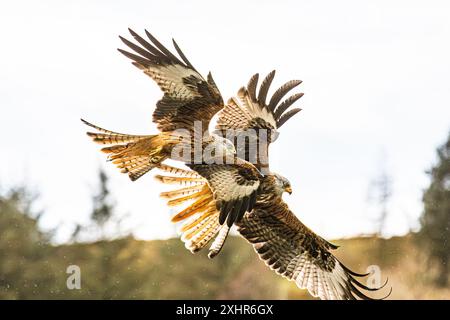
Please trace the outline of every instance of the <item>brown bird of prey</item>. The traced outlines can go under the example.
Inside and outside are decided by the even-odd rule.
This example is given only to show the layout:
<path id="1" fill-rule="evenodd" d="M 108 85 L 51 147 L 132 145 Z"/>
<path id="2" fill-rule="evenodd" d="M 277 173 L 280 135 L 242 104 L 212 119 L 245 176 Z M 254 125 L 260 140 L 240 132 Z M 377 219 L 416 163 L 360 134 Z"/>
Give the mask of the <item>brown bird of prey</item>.
<path id="1" fill-rule="evenodd" d="M 136 44 L 120 36 L 120 38 L 134 53 L 119 49 L 121 53 L 132 60 L 132 64 L 149 76 L 157 83 L 164 93 L 163 98 L 157 102 L 152 118 L 160 132 L 154 135 L 132 135 L 119 133 L 104 129 L 82 120 L 87 125 L 99 131 L 87 133 L 95 142 L 108 145 L 101 150 L 108 154 L 108 158 L 134 181 L 153 168 L 158 167 L 167 159 L 181 160 L 208 180 L 209 185 L 214 193 L 217 208 L 220 212 L 219 219 L 220 225 L 226 224 L 222 230 L 220 239 L 224 240 L 234 222 L 241 219 L 245 212 L 251 210 L 255 204 L 257 192 L 263 178 L 262 174 L 255 165 L 236 155 L 234 144 L 226 138 L 208 130 L 211 119 L 216 113 L 224 108 L 223 99 L 210 73 L 205 80 L 189 61 L 175 42 L 173 42 L 179 58 L 172 53 L 146 30 L 148 41 L 130 29 Z M 285 112 L 295 99 L 281 104 L 266 126 L 271 135 L 275 125 L 280 126 L 301 109 Z M 265 100 L 274 72 L 263 83 L 258 97 Z M 294 85 L 281 88 L 271 103 L 274 108 L 281 99 Z M 187 146 L 189 151 L 180 158 L 175 150 L 184 150 Z M 261 114 L 261 122 L 265 115 Z M 196 128 L 200 126 L 200 133 Z M 199 144 L 201 148 L 194 148 Z M 246 144 L 253 145 L 251 141 Z"/>
<path id="2" fill-rule="evenodd" d="M 244 214 L 243 218 L 235 222 L 238 232 L 252 245 L 261 259 L 275 272 L 296 283 L 298 287 L 306 289 L 314 296 L 323 299 L 372 299 L 361 290 L 374 291 L 381 289 L 386 283 L 379 288 L 369 288 L 357 279 L 368 275 L 354 272 L 341 263 L 330 251 L 338 248 L 314 233 L 297 218 L 282 198 L 283 192 L 292 193 L 291 183 L 285 177 L 271 172 L 266 161 L 262 161 L 261 156 L 267 157 L 269 143 L 257 154 L 256 165 L 261 171 L 264 167 L 267 172 L 262 179 L 257 193 L 255 206 Z M 171 218 L 173 222 L 184 221 L 180 229 L 181 237 L 187 249 L 194 253 L 199 251 L 215 238 L 210 248 L 209 257 L 212 258 L 218 254 L 223 245 L 224 237 L 219 219 L 220 212 L 216 207 L 216 200 L 210 185 L 210 175 L 214 170 L 206 165 L 189 166 L 198 172 L 165 165 L 158 168 L 170 174 L 155 176 L 160 182 L 167 184 L 179 184 L 181 188 L 161 193 L 161 197 L 167 199 L 169 206 L 186 206 Z M 246 88 L 241 88 L 238 93 L 238 98 L 232 98 L 220 113 L 216 128 L 219 131 L 234 129 L 242 134 L 251 129 L 256 130 L 271 128 L 278 134 L 277 130 L 285 121 L 278 119 L 276 105 L 279 101 L 280 92 L 288 91 L 298 84 L 298 81 L 290 81 L 276 91 L 268 104 L 255 94 L 258 78 L 257 74 L 251 78 Z M 282 107 L 278 114 L 302 95 L 298 94 L 287 99 L 277 107 Z M 248 142 L 243 146 L 235 146 L 243 149 L 247 161 L 251 155 L 248 152 Z M 273 79 L 273 71 L 263 81 L 262 88 Z"/>
<path id="3" fill-rule="evenodd" d="M 147 41 L 130 29 L 131 34 L 138 44 L 120 38 L 134 53 L 119 49 L 132 63 L 155 81 L 165 94 L 158 102 L 152 118 L 160 132 L 154 135 L 129 135 L 106 130 L 82 120 L 99 132 L 87 132 L 97 143 L 109 145 L 101 150 L 109 154 L 109 159 L 134 181 L 150 170 L 156 167 L 170 174 L 156 176 L 162 183 L 182 185 L 182 188 L 162 193 L 162 197 L 167 198 L 169 206 L 188 205 L 171 219 L 175 222 L 185 221 L 181 228 L 182 238 L 187 248 L 194 252 L 201 249 L 214 239 L 208 256 L 212 258 L 219 253 L 232 225 L 236 225 L 239 233 L 252 244 L 255 250 L 271 269 L 296 283 L 301 288 L 307 288 L 312 295 L 324 299 L 371 299 L 360 290 L 374 291 L 380 288 L 369 288 L 355 279 L 367 275 L 353 272 L 338 261 L 331 251 L 337 247 L 316 235 L 296 218 L 282 198 L 284 192 L 292 193 L 292 187 L 287 179 L 270 171 L 268 163 L 268 145 L 278 137 L 278 129 L 301 109 L 286 110 L 303 94 L 296 94 L 279 103 L 287 93 L 301 81 L 290 81 L 278 89 L 267 104 L 266 99 L 274 75 L 272 71 L 263 81 L 256 95 L 258 75 L 253 76 L 246 87 L 239 89 L 238 98 L 231 98 L 226 106 L 210 73 L 205 80 L 195 69 L 174 41 L 174 46 L 178 54 L 179 59 L 146 31 Z M 174 149 L 180 146 L 192 147 L 200 143 L 201 156 L 199 161 L 191 150 L 181 158 L 174 157 Z M 183 161 L 190 169 L 175 168 L 163 163 L 168 158 Z M 220 111 L 215 133 L 207 132 L 212 117 Z M 233 131 L 231 141 L 219 135 Z M 198 137 L 195 127 L 199 122 L 203 131 Z M 211 145 L 213 151 L 206 157 L 205 152 Z"/>

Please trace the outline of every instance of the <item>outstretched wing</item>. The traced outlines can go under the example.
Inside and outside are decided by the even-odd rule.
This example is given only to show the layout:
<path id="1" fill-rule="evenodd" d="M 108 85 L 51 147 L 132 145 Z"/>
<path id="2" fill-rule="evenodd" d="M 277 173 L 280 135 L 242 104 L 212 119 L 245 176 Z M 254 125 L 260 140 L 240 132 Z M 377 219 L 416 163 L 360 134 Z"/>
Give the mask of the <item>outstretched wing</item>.
<path id="1" fill-rule="evenodd" d="M 296 108 L 286 111 L 291 105 L 303 96 L 303 93 L 298 93 L 291 96 L 280 103 L 283 97 L 291 90 L 300 84 L 301 80 L 295 80 L 289 81 L 276 90 L 269 102 L 266 102 L 268 91 L 275 75 L 275 71 L 271 71 L 263 81 L 257 95 L 258 74 L 252 76 L 247 86 L 241 88 L 238 92 L 238 98 L 231 98 L 219 114 L 216 130 L 225 137 L 228 133 L 228 138 L 234 142 L 238 156 L 256 165 L 258 169 L 268 168 L 268 147 L 271 142 L 275 141 L 278 135 L 277 129 L 281 127 L 285 122 L 302 109 Z"/>
<path id="2" fill-rule="evenodd" d="M 358 274 L 345 267 L 329 250 L 337 248 L 318 236 L 299 221 L 280 197 L 276 197 L 266 203 L 258 203 L 252 212 L 247 214 L 237 223 L 240 234 L 251 243 L 262 260 L 275 272 L 293 281 L 302 289 L 306 288 L 314 296 L 323 299 L 371 299 L 359 289 L 373 291 L 380 288 L 372 289 L 360 283 L 355 277 L 367 276 L 363 274 Z"/>
<path id="3" fill-rule="evenodd" d="M 187 164 L 187 166 L 194 170 L 199 174 L 206 179 L 210 188 L 213 193 L 216 204 L 216 208 L 220 212 L 219 217 L 219 224 L 223 225 L 226 221 L 227 226 L 231 227 L 233 223 L 240 220 L 246 211 L 251 211 L 256 201 L 256 197 L 260 182 L 260 174 L 252 164 L 243 162 L 240 164 Z"/>
<path id="4" fill-rule="evenodd" d="M 195 171 L 182 169 L 162 164 L 158 168 L 165 172 L 165 175 L 158 175 L 154 177 L 163 184 L 179 185 L 175 189 L 163 192 L 159 195 L 167 201 L 167 205 L 171 207 L 182 207 L 176 214 L 172 216 L 172 222 L 184 222 L 179 231 L 181 235 L 181 240 L 184 242 L 187 249 L 194 253 L 200 250 L 207 245 L 210 240 L 214 238 L 220 230 L 220 226 L 218 222 L 219 211 L 217 211 L 213 195 L 205 179 L 196 173 Z"/>
<path id="5" fill-rule="evenodd" d="M 157 180 L 165 184 L 177 184 L 183 186 L 180 188 L 160 193 L 161 197 L 167 199 L 168 206 L 185 206 L 182 210 L 177 212 L 172 218 L 173 222 L 184 222 L 180 229 L 181 239 L 184 242 L 187 249 L 194 253 L 202 249 L 213 239 L 214 240 L 209 250 L 208 256 L 211 258 L 215 257 L 220 251 L 224 244 L 230 228 L 228 225 L 219 225 L 219 218 L 220 212 L 217 208 L 216 201 L 207 180 L 192 170 L 186 170 L 161 164 L 158 168 L 171 175 L 156 175 Z"/>
<path id="6" fill-rule="evenodd" d="M 157 106 L 153 114 L 153 120 L 157 125 L 158 129 L 164 132 L 179 129 L 185 129 L 192 130 L 195 121 L 200 121 L 202 125 L 201 132 L 207 131 L 210 120 L 224 105 L 221 95 L 210 73 L 206 80 L 201 76 L 187 59 L 173 39 L 173 44 L 181 60 L 167 49 L 145 29 L 145 32 L 150 42 L 146 40 L 129 28 L 131 34 L 138 44 L 133 43 L 123 37 L 119 37 L 134 53 L 119 49 L 118 50 L 127 57 L 133 60 L 133 64 L 154 80 L 164 93 L 163 98 L 157 102 Z"/>

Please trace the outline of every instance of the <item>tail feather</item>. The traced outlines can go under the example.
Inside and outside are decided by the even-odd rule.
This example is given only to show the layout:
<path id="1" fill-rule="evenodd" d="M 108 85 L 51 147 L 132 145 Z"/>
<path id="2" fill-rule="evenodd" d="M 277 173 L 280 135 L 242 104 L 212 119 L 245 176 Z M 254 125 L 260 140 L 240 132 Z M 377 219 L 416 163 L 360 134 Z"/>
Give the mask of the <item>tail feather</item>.
<path id="1" fill-rule="evenodd" d="M 102 148 L 101 151 L 108 154 L 111 153 L 118 153 L 124 151 L 127 147 L 127 145 L 113 145 L 115 146 L 106 147 Z"/>
<path id="2" fill-rule="evenodd" d="M 99 133 L 87 132 L 86 134 L 90 137 L 91 137 L 93 141 L 99 144 L 119 144 L 124 143 L 135 142 L 146 138 L 146 136 L 123 135 L 119 135 L 109 134 Z"/>
<path id="3" fill-rule="evenodd" d="M 137 158 L 133 160 L 128 160 L 124 162 L 118 162 L 117 167 L 122 170 L 120 171 L 123 173 L 128 173 L 129 176 L 132 181 L 136 180 L 152 169 L 157 166 L 149 161 L 149 157 L 147 156 L 143 156 Z"/>
<path id="4" fill-rule="evenodd" d="M 87 132 L 87 135 L 94 139 L 92 141 L 102 144 L 114 144 L 132 142 L 148 137 L 148 135 L 132 135 L 120 133 L 108 130 L 95 125 L 83 119 L 80 119 L 83 123 L 95 129 L 102 133 Z"/>
<path id="5" fill-rule="evenodd" d="M 194 177 L 196 178 L 188 177 L 179 177 L 169 176 L 155 175 L 155 179 L 165 184 L 173 184 L 186 185 L 190 185 L 194 184 L 197 185 L 201 185 L 206 184 L 206 182 L 204 178 L 200 178 Z"/>
<path id="6" fill-rule="evenodd" d="M 108 159 L 120 169 L 122 173 L 127 173 L 130 179 L 134 181 L 152 169 L 160 165 L 169 155 L 164 151 L 164 147 L 167 142 L 163 135 L 129 135 L 107 130 L 92 124 L 82 119 L 82 122 L 100 132 L 100 133 L 87 132 L 87 135 L 91 137 L 94 142 L 101 144 L 112 144 L 100 150 L 108 154 Z"/>
<path id="7" fill-rule="evenodd" d="M 202 190 L 202 185 L 192 185 L 194 186 L 190 186 L 175 190 L 171 191 L 161 192 L 160 195 L 161 198 L 170 199 L 168 200 L 176 198 L 180 196 L 184 196 L 198 192 Z"/>
<path id="8" fill-rule="evenodd" d="M 166 164 L 162 164 L 157 168 L 167 173 L 175 174 L 177 175 L 181 175 L 184 177 L 194 177 L 201 178 L 201 176 L 199 174 L 192 170 L 188 170 L 175 167 Z"/>
<path id="9" fill-rule="evenodd" d="M 125 134 L 116 132 L 105 129 L 95 125 L 83 119 L 80 119 L 84 124 L 95 129 L 100 132 L 115 135 L 127 135 Z"/>

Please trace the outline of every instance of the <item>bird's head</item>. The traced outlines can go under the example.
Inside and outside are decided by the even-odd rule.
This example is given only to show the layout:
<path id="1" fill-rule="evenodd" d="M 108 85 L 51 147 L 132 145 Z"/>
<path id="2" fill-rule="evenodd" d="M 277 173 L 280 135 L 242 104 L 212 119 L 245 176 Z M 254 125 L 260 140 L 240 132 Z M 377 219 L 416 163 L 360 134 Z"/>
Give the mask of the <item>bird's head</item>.
<path id="1" fill-rule="evenodd" d="M 222 151 L 217 153 L 221 154 L 225 154 L 223 155 L 229 154 L 233 155 L 236 154 L 236 150 L 234 144 L 229 140 L 225 138 L 218 135 L 214 134 L 214 140 L 215 148 L 216 148 L 220 149 L 216 151 Z"/>
<path id="2" fill-rule="evenodd" d="M 288 179 L 278 174 L 274 174 L 275 179 L 276 191 L 280 196 L 285 192 L 292 194 L 292 188 L 290 183 Z"/>

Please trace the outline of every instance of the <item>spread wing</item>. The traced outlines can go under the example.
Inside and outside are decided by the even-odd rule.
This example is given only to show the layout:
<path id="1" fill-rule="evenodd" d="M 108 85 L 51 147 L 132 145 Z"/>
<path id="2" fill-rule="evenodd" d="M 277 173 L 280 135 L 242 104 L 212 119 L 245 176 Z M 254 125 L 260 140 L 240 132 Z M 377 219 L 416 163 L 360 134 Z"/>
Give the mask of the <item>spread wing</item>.
<path id="1" fill-rule="evenodd" d="M 241 164 L 187 164 L 187 166 L 194 170 L 199 174 L 206 179 L 210 188 L 213 193 L 217 208 L 219 212 L 219 224 L 223 224 L 226 222 L 227 227 L 231 227 L 233 223 L 240 220 L 246 211 L 251 211 L 255 203 L 257 193 L 260 183 L 260 175 L 253 165 L 244 162 Z"/>
<path id="2" fill-rule="evenodd" d="M 218 222 L 219 212 L 217 211 L 212 192 L 207 183 L 207 180 L 196 173 L 195 171 L 178 168 L 162 164 L 158 168 L 165 172 L 165 175 L 158 175 L 154 177 L 165 185 L 179 185 L 175 189 L 163 192 L 159 195 L 166 200 L 169 207 L 183 207 L 176 212 L 172 217 L 172 222 L 184 222 L 178 232 L 181 234 L 181 240 L 184 242 L 187 249 L 194 253 L 202 249 L 220 232 L 221 228 Z"/>
<path id="3" fill-rule="evenodd" d="M 360 283 L 355 277 L 367 276 L 353 272 L 342 264 L 337 259 L 329 250 L 337 248 L 318 236 L 299 221 L 280 197 L 276 197 L 263 204 L 257 205 L 251 213 L 247 213 L 237 224 L 239 233 L 251 243 L 262 260 L 275 272 L 293 281 L 302 289 L 306 288 L 314 296 L 323 299 L 371 299 L 359 289 L 373 291 L 381 288 L 372 289 Z"/>
<path id="4" fill-rule="evenodd" d="M 271 142 L 275 141 L 278 135 L 277 129 L 281 127 L 285 122 L 302 109 L 296 108 L 286 111 L 291 105 L 303 96 L 303 93 L 294 94 L 280 103 L 284 96 L 291 90 L 300 84 L 301 80 L 293 80 L 286 83 L 276 90 L 268 103 L 266 100 L 269 88 L 275 75 L 275 71 L 271 71 L 262 82 L 257 95 L 258 74 L 252 76 L 247 86 L 241 88 L 238 92 L 238 98 L 231 98 L 219 114 L 216 130 L 224 136 L 234 130 L 236 136 L 228 138 L 234 142 L 238 156 L 255 164 L 258 169 L 268 168 L 268 147 Z"/>
<path id="5" fill-rule="evenodd" d="M 194 253 L 202 249 L 213 239 L 214 240 L 209 250 L 208 256 L 211 258 L 215 257 L 221 250 L 224 244 L 230 229 L 229 225 L 223 225 L 219 224 L 219 218 L 220 214 L 215 197 L 208 181 L 194 171 L 177 168 L 166 165 L 160 165 L 160 169 L 171 175 L 156 175 L 157 180 L 165 184 L 177 184 L 184 187 L 169 191 L 163 192 L 159 195 L 168 200 L 167 204 L 172 207 L 175 206 L 185 206 L 182 210 L 176 213 L 172 218 L 173 222 L 184 222 L 179 231 L 187 249 Z"/>
<path id="6" fill-rule="evenodd" d="M 210 72 L 206 80 L 201 76 L 187 59 L 173 39 L 173 44 L 181 60 L 167 49 L 145 29 L 149 42 L 130 29 L 128 29 L 138 45 L 120 36 L 120 38 L 134 53 L 119 49 L 120 52 L 133 61 L 132 63 L 155 81 L 164 93 L 163 98 L 157 102 L 157 106 L 153 114 L 153 120 L 157 125 L 158 129 L 164 132 L 179 129 L 193 129 L 194 121 L 201 121 L 202 127 L 201 132 L 207 131 L 210 120 L 223 106 L 223 100 Z"/>

